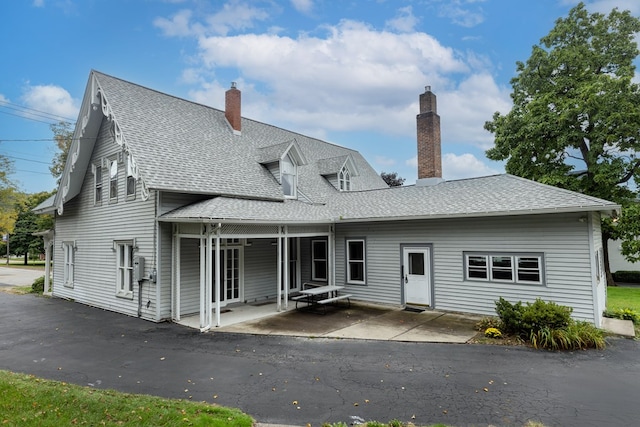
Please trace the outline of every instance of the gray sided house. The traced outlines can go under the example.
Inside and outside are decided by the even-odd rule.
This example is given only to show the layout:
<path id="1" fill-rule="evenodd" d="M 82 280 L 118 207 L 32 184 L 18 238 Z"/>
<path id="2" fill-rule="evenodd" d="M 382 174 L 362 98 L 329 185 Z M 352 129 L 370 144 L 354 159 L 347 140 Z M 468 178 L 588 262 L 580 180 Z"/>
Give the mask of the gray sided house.
<path id="1" fill-rule="evenodd" d="M 290 298 L 306 282 L 342 285 L 357 300 L 400 306 L 413 305 L 460 312 L 493 315 L 496 299 L 532 301 L 539 297 L 573 307 L 574 316 L 600 325 L 607 295 L 603 273 L 600 217 L 620 208 L 610 202 L 507 175 L 452 181 L 441 180 L 439 119 L 435 95 L 428 89 L 420 97 L 420 111 L 417 117 L 419 179 L 415 186 L 389 188 L 359 152 L 242 117 L 241 93 L 234 85 L 226 94 L 225 112 L 91 71 L 67 163 L 55 199 L 40 211 L 55 211 L 53 295 L 156 322 L 198 316 L 201 330 L 225 324 L 224 308 L 230 305 L 275 302 L 274 311 L 288 307 Z"/>

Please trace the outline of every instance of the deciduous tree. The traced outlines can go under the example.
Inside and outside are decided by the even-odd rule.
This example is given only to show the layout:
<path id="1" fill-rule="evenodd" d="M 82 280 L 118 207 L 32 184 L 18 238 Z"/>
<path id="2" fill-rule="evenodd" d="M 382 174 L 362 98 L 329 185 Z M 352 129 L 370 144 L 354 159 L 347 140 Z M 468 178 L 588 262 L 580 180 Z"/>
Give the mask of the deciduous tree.
<path id="1" fill-rule="evenodd" d="M 506 172 L 516 175 L 627 205 L 635 198 L 640 176 L 640 87 L 632 81 L 635 70 L 634 61 L 640 52 L 634 38 L 640 30 L 640 20 L 626 11 L 613 10 L 607 15 L 588 12 L 582 2 L 570 11 L 568 17 L 557 20 L 554 28 L 534 46 L 530 58 L 525 62 L 517 62 L 517 76 L 511 80 L 513 107 L 506 115 L 496 113 L 484 127 L 495 135 L 495 146 L 485 153 L 491 160 L 506 160 Z M 625 221 L 631 217 L 623 215 L 614 230 L 605 228 L 603 236 L 606 250 L 606 239 L 621 232 L 628 225 Z"/>

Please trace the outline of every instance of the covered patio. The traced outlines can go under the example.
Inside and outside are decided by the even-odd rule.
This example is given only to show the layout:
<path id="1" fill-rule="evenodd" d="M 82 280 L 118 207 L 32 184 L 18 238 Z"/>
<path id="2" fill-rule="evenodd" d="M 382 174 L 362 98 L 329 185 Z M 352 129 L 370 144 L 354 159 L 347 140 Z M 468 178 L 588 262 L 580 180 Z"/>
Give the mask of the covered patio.
<path id="1" fill-rule="evenodd" d="M 335 242 L 332 224 L 266 224 L 231 221 L 210 222 L 210 219 L 178 218 L 174 214 L 160 219 L 172 222 L 173 232 L 172 251 L 171 316 L 173 321 L 205 331 L 213 327 L 219 327 L 275 314 L 292 309 L 289 298 L 292 293 L 297 293 L 313 268 L 312 262 L 324 263 L 326 285 L 335 283 L 335 268 L 334 264 Z M 325 254 L 324 259 L 313 260 L 311 255 L 313 242 L 324 242 Z"/>

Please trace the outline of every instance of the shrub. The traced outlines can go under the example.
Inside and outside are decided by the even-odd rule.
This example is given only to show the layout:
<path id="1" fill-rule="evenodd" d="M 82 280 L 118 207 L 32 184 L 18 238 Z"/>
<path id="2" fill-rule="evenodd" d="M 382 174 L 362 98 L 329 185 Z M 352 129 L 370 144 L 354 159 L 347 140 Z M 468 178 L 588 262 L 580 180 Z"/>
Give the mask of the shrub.
<path id="1" fill-rule="evenodd" d="M 640 283 L 640 271 L 629 271 L 621 270 L 611 274 L 615 282 L 630 283 Z"/>
<path id="2" fill-rule="evenodd" d="M 522 302 L 518 302 L 513 304 L 501 297 L 496 303 L 496 311 L 501 321 L 503 330 L 509 333 L 520 333 L 522 329 L 522 310 L 523 312 Z"/>
<path id="3" fill-rule="evenodd" d="M 475 326 L 476 330 L 480 331 L 484 331 L 489 328 L 492 328 L 501 329 L 502 327 L 500 319 L 496 317 L 484 317 L 479 321 L 477 322 Z"/>
<path id="4" fill-rule="evenodd" d="M 487 328 L 484 333 L 485 336 L 491 338 L 501 338 L 502 336 L 502 334 L 499 329 L 491 327 L 489 328 Z"/>
<path id="5" fill-rule="evenodd" d="M 547 327 L 553 329 L 558 329 L 568 326 L 571 320 L 572 308 L 560 305 L 553 302 L 546 302 L 538 298 L 533 304 L 528 303 L 524 308 L 522 316 L 522 325 L 523 331 L 535 331 Z"/>
<path id="6" fill-rule="evenodd" d="M 42 276 L 34 280 L 31 287 L 31 293 L 43 293 L 44 291 L 44 282 L 45 276 Z"/>
<path id="7" fill-rule="evenodd" d="M 635 310 L 631 308 L 618 308 L 614 310 L 607 310 L 604 312 L 604 316 L 607 317 L 625 320 L 631 320 L 635 324 L 640 324 L 640 314 Z"/>
<path id="8" fill-rule="evenodd" d="M 564 327 L 568 325 L 571 318 L 572 308 L 559 305 L 553 302 L 546 302 L 538 298 L 534 303 L 528 303 L 524 305 L 519 301 L 513 305 L 501 297 L 496 303 L 496 311 L 502 323 L 503 328 L 506 332 L 513 333 L 526 337 L 533 331 L 537 331 L 546 327 L 552 329 L 556 329 Z"/>

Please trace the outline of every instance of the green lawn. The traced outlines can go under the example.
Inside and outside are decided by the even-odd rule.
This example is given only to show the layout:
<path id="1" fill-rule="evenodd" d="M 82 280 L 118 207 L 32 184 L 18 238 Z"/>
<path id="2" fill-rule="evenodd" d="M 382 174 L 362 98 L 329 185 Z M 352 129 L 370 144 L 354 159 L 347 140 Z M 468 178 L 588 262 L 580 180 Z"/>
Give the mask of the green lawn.
<path id="1" fill-rule="evenodd" d="M 607 310 L 614 310 L 620 308 L 630 308 L 640 313 L 640 287 L 625 287 L 611 286 L 607 288 Z"/>
<path id="2" fill-rule="evenodd" d="M 137 395 L 122 393 L 110 390 L 98 390 L 66 383 L 46 380 L 23 374 L 18 374 L 0 370 L 0 425 L 30 427 L 72 425 L 103 426 L 174 426 L 251 427 L 254 419 L 238 410 L 210 404 L 181 400 L 166 399 L 145 395 Z"/>

